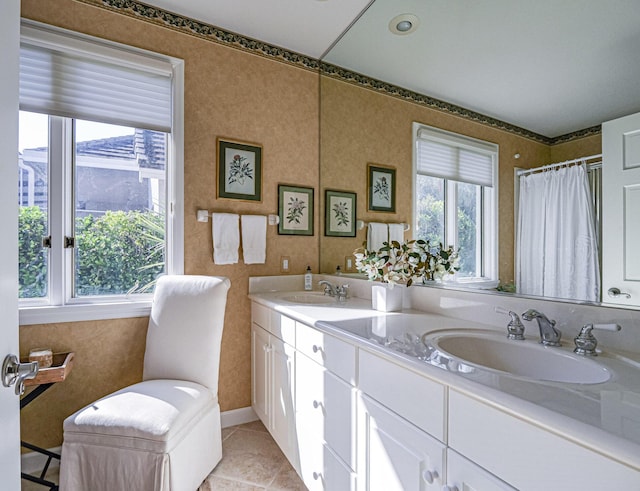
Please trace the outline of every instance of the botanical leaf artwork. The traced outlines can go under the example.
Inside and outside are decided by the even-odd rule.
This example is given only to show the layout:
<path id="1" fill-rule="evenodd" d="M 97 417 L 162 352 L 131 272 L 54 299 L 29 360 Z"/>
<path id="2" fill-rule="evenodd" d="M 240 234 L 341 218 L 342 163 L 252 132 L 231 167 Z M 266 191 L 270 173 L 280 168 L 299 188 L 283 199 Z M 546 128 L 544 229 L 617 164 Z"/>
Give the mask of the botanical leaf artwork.
<path id="1" fill-rule="evenodd" d="M 333 210 L 335 220 L 336 220 L 338 226 L 349 226 L 350 219 L 349 214 L 348 203 L 344 201 L 339 201 L 333 205 L 332 212 Z"/>
<path id="2" fill-rule="evenodd" d="M 303 213 L 307 206 L 304 200 L 296 197 L 290 197 L 287 206 L 287 211 L 286 218 L 289 223 L 295 222 L 297 224 L 301 224 L 300 220 L 303 216 Z"/>
<path id="3" fill-rule="evenodd" d="M 229 184 L 237 183 L 243 185 L 247 179 L 253 179 L 253 170 L 251 165 L 247 158 L 239 155 L 235 154 L 229 165 L 227 180 Z"/>
<path id="4" fill-rule="evenodd" d="M 389 184 L 385 176 L 381 176 L 375 180 L 374 184 L 373 189 L 374 194 L 380 198 L 386 201 L 390 201 L 390 191 Z"/>

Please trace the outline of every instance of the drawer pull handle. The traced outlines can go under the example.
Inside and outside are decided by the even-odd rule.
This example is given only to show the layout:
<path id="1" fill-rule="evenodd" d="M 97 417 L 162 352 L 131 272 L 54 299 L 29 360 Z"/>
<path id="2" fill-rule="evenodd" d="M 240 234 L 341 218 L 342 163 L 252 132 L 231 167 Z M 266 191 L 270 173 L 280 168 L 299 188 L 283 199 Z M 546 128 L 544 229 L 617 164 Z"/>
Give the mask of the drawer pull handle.
<path id="1" fill-rule="evenodd" d="M 312 351 L 315 353 L 321 352 L 322 351 L 322 347 L 315 345 L 312 346 Z"/>
<path id="2" fill-rule="evenodd" d="M 435 480 L 437 480 L 439 477 L 437 470 L 429 471 L 431 470 L 424 470 L 422 476 L 424 481 L 428 483 L 429 484 L 433 484 Z"/>

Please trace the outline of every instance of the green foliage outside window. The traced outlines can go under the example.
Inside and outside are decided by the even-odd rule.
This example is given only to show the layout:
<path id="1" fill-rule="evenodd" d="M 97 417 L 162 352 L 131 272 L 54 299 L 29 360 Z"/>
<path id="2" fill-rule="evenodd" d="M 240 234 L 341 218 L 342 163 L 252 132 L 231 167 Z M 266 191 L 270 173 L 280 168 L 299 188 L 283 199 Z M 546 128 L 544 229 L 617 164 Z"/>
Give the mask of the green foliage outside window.
<path id="1" fill-rule="evenodd" d="M 46 235 L 47 225 L 47 217 L 45 212 L 36 206 L 20 207 L 19 220 L 19 298 L 40 298 L 46 296 L 47 292 L 47 249 L 42 247 L 42 239 Z"/>
<path id="2" fill-rule="evenodd" d="M 109 211 L 101 216 L 85 216 L 76 219 L 75 242 L 76 265 L 75 272 L 75 296 L 123 294 L 144 291 L 150 288 L 158 275 L 164 271 L 165 258 L 164 235 L 164 217 L 156 213 L 136 211 Z M 37 207 L 21 207 L 19 218 L 19 246 L 20 250 L 19 265 L 19 298 L 38 298 L 46 295 L 47 251 L 42 248 L 41 242 L 46 230 L 46 215 Z"/>

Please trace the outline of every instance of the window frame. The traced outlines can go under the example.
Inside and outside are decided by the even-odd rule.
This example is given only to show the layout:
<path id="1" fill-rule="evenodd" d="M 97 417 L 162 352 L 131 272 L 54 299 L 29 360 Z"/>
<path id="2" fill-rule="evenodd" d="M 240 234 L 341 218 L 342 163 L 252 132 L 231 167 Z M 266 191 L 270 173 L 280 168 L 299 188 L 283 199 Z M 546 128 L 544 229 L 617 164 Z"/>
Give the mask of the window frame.
<path id="1" fill-rule="evenodd" d="M 482 148 L 485 152 L 489 147 L 493 156 L 492 168 L 493 183 L 492 187 L 480 185 L 481 191 L 480 195 L 481 209 L 480 217 L 481 237 L 479 243 L 480 247 L 481 267 L 482 275 L 478 277 L 447 279 L 446 283 L 451 285 L 470 286 L 481 288 L 491 288 L 497 286 L 498 282 L 498 177 L 499 145 L 415 122 L 412 126 L 413 157 L 412 190 L 413 205 L 412 214 L 413 231 L 418 231 L 417 175 L 430 175 L 418 172 L 418 143 L 420 139 L 419 134 L 425 134 L 437 142 L 475 149 Z M 457 248 L 457 237 L 452 240 L 450 235 L 457 235 L 455 231 L 457 219 L 457 190 L 456 181 L 442 177 L 433 176 L 444 180 L 444 198 L 445 204 L 444 229 L 445 245 L 452 245 Z"/>
<path id="2" fill-rule="evenodd" d="M 172 77 L 171 97 L 172 111 L 171 131 L 168 135 L 166 181 L 166 273 L 171 274 L 184 274 L 184 61 L 179 59 L 23 19 L 22 24 L 29 32 L 29 39 L 33 39 L 33 28 L 42 33 L 42 41 L 51 44 L 50 34 L 65 36 L 64 44 L 59 45 L 60 49 L 73 49 L 74 44 L 85 50 L 88 43 L 94 46 L 98 55 L 115 49 L 126 63 L 131 58 L 139 62 L 141 56 L 149 59 L 151 64 L 157 64 L 159 60 L 171 67 Z M 59 247 L 51 250 L 48 292 L 48 299 L 20 299 L 19 304 L 19 324 L 25 325 L 149 316 L 153 294 L 95 296 L 78 298 L 69 298 L 70 287 L 73 273 L 72 268 L 63 265 L 74 263 L 64 256 L 72 255 L 74 250 Z M 50 166 L 49 187 L 49 202 L 57 206 L 64 202 L 65 209 L 49 215 L 49 230 L 57 232 L 58 236 L 71 235 L 73 227 L 69 206 L 73 206 L 71 165 L 73 149 L 71 119 L 58 116 L 50 117 L 49 153 L 55 158 L 63 159 L 63 165 Z"/>

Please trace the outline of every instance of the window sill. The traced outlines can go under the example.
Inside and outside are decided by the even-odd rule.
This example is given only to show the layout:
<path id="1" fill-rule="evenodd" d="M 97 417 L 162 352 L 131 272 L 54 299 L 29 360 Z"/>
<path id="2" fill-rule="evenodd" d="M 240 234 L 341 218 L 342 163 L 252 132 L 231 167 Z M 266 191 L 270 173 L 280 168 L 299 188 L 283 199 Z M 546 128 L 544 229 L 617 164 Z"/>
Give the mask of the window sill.
<path id="1" fill-rule="evenodd" d="M 20 307 L 19 312 L 19 325 L 28 325 L 83 321 L 102 320 L 124 318 L 145 317 L 150 315 L 151 305 L 152 301 L 149 299 L 135 301 L 106 303 L 86 304 L 80 304 L 60 306 L 30 306 Z"/>
<path id="2" fill-rule="evenodd" d="M 488 290 L 496 289 L 499 284 L 499 280 L 484 279 L 478 278 L 471 278 L 467 279 L 461 278 L 456 279 L 447 281 L 446 279 L 443 283 L 445 286 L 460 287 L 475 289 Z"/>

